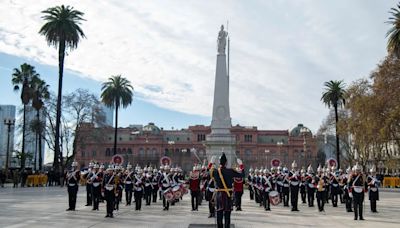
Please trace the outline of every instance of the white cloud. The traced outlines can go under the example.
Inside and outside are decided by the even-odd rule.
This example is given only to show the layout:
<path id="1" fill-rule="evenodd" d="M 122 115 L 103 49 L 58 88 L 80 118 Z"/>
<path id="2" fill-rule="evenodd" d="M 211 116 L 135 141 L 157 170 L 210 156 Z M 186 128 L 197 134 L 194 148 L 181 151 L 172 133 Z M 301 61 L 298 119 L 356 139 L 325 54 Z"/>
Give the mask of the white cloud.
<path id="1" fill-rule="evenodd" d="M 231 37 L 231 114 L 235 122 L 270 129 L 288 129 L 301 122 L 315 130 L 329 111 L 320 102 L 323 81 L 341 79 L 349 83 L 356 78 L 365 77 L 385 54 L 385 33 L 388 28 L 383 22 L 387 20 L 389 8 L 396 5 L 396 1 L 324 1 L 262 1 L 258 2 L 238 1 L 79 1 L 7 1 L 3 0 L 0 9 L 0 52 L 31 58 L 46 64 L 57 65 L 57 53 L 54 48 L 48 47 L 43 37 L 37 34 L 42 24 L 41 10 L 63 3 L 85 12 L 85 21 L 82 25 L 87 37 L 67 58 L 65 67 L 102 82 L 111 75 L 122 74 L 131 80 L 140 98 L 165 108 L 192 114 L 211 115 L 216 56 L 216 37 L 220 24 L 229 19 L 229 30 Z"/>

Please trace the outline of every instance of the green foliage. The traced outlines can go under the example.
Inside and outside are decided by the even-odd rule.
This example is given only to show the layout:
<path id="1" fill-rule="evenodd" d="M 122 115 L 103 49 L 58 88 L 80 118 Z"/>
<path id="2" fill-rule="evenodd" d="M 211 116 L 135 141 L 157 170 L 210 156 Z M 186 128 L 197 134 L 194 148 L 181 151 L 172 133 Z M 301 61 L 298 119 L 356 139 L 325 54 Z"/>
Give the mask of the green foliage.
<path id="1" fill-rule="evenodd" d="M 111 107 L 120 107 L 121 105 L 125 108 L 126 107 L 132 103 L 133 95 L 133 88 L 131 84 L 130 85 L 130 81 L 120 75 L 116 75 L 118 76 L 113 76 L 109 78 L 107 82 L 103 83 L 102 88 L 102 92 L 101 97 L 102 101 L 106 106 Z"/>

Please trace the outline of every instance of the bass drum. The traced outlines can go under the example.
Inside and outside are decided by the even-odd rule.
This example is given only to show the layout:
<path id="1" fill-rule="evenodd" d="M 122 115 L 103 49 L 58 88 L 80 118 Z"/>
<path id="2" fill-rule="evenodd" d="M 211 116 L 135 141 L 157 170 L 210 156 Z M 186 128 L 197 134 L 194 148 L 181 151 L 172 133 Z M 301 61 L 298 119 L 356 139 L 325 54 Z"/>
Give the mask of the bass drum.
<path id="1" fill-rule="evenodd" d="M 175 186 L 172 188 L 173 195 L 175 200 L 176 199 L 179 199 L 182 195 L 182 193 L 179 185 Z"/>
<path id="2" fill-rule="evenodd" d="M 269 194 L 269 199 L 271 204 L 275 206 L 279 204 L 280 203 L 280 199 L 279 194 L 277 191 L 271 191 Z"/>
<path id="3" fill-rule="evenodd" d="M 188 193 L 188 191 L 185 185 L 183 184 L 180 185 L 180 190 L 182 193 L 184 195 Z"/>
<path id="4" fill-rule="evenodd" d="M 170 202 L 173 202 L 174 200 L 174 195 L 172 191 L 172 189 L 168 189 L 164 191 L 163 194 L 166 200 Z"/>

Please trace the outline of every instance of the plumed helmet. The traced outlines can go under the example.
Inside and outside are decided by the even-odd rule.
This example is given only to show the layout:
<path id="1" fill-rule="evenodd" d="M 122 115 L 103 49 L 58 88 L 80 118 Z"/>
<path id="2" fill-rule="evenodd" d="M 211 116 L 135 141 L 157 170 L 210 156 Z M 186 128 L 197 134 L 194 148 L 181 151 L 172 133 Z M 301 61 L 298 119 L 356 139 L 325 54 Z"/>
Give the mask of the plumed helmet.
<path id="1" fill-rule="evenodd" d="M 255 173 L 259 173 L 259 171 L 257 167 L 255 170 Z"/>
<path id="2" fill-rule="evenodd" d="M 302 174 L 306 173 L 305 169 L 304 168 L 303 166 L 300 171 Z"/>
<path id="3" fill-rule="evenodd" d="M 91 168 L 95 167 L 94 166 L 94 163 L 93 162 L 89 162 L 89 163 L 88 167 Z"/>
<path id="4" fill-rule="evenodd" d="M 307 169 L 307 173 L 311 174 L 312 173 L 314 172 L 312 167 L 311 164 L 310 164 Z"/>
<path id="5" fill-rule="evenodd" d="M 292 169 L 296 169 L 297 168 L 297 164 L 295 160 L 294 160 L 291 166 L 292 166 Z"/>
<path id="6" fill-rule="evenodd" d="M 354 170 L 360 172 L 362 168 L 358 163 L 358 161 L 354 167 Z"/>
<path id="7" fill-rule="evenodd" d="M 95 163 L 97 164 L 94 164 L 93 168 L 97 169 L 100 168 L 99 164 Z"/>
<path id="8" fill-rule="evenodd" d="M 227 162 L 227 159 L 225 153 L 221 153 L 223 154 L 221 155 L 219 161 L 220 159 L 220 165 L 225 166 Z"/>
<path id="9" fill-rule="evenodd" d="M 169 165 L 165 165 L 164 167 L 164 171 L 165 170 L 171 171 L 169 170 L 171 169 Z"/>
<path id="10" fill-rule="evenodd" d="M 288 172 L 288 168 L 286 166 L 283 168 L 283 172 L 286 173 Z"/>
<path id="11" fill-rule="evenodd" d="M 347 170 L 346 168 L 346 173 L 350 173 L 351 171 L 352 170 L 350 166 L 348 166 Z"/>
<path id="12" fill-rule="evenodd" d="M 164 170 L 164 166 L 162 164 L 159 168 L 161 171 Z"/>
<path id="13" fill-rule="evenodd" d="M 148 172 L 152 172 L 153 170 L 152 166 L 149 166 L 148 168 Z"/>
<path id="14" fill-rule="evenodd" d="M 127 167 L 128 171 L 130 169 L 132 169 L 132 165 L 129 163 L 128 162 Z"/>
<path id="15" fill-rule="evenodd" d="M 272 173 L 275 173 L 276 171 L 276 167 L 272 167 L 271 170 Z"/>
<path id="16" fill-rule="evenodd" d="M 338 170 L 340 174 L 341 172 L 342 174 L 343 170 L 341 168 Z"/>
<path id="17" fill-rule="evenodd" d="M 147 169 L 149 168 L 145 167 L 144 167 L 143 171 L 146 172 L 147 172 Z"/>
<path id="18" fill-rule="evenodd" d="M 371 173 L 376 173 L 376 167 L 374 164 L 370 170 Z"/>
<path id="19" fill-rule="evenodd" d="M 159 171 L 157 169 L 153 169 L 153 173 L 157 173 Z"/>
<path id="20" fill-rule="evenodd" d="M 77 167 L 78 165 L 79 164 L 75 161 L 73 161 L 71 165 L 73 167 Z"/>
<path id="21" fill-rule="evenodd" d="M 105 168 L 104 164 L 101 164 L 100 167 L 100 169 L 104 169 Z"/>
<path id="22" fill-rule="evenodd" d="M 143 171 L 140 167 L 137 172 L 139 173 L 137 174 L 142 174 L 143 172 Z"/>
<path id="23" fill-rule="evenodd" d="M 253 171 L 253 169 L 251 167 L 249 170 L 249 173 L 252 173 Z"/>
<path id="24" fill-rule="evenodd" d="M 278 171 L 282 171 L 282 167 L 280 166 L 278 166 Z"/>
<path id="25" fill-rule="evenodd" d="M 318 174 L 319 173 L 324 171 L 323 170 L 320 164 L 317 169 Z"/>

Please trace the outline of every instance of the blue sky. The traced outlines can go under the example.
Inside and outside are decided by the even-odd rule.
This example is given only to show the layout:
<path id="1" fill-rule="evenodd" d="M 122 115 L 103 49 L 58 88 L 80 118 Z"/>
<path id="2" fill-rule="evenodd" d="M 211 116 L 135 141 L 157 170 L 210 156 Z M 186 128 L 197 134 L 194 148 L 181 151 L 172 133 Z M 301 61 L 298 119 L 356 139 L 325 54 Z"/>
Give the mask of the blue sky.
<path id="1" fill-rule="evenodd" d="M 27 1 L 17 0 L 9 1 L 3 0 L 0 9 L 0 91 L 0 104 L 19 104 L 18 95 L 13 92 L 10 83 L 10 70 L 25 62 L 35 65 L 39 73 L 48 81 L 52 89 L 56 91 L 57 63 L 57 51 L 52 47 L 48 47 L 43 37 L 38 34 L 42 21 L 40 11 L 59 4 L 68 4 L 85 13 L 82 27 L 87 37 L 76 50 L 69 52 L 65 64 L 66 70 L 64 91 L 71 91 L 77 88 L 86 88 L 95 93 L 100 94 L 100 84 L 111 75 L 121 74 L 131 80 L 135 90 L 135 100 L 132 106 L 121 112 L 121 125 L 152 122 L 167 129 L 185 127 L 189 125 L 210 123 L 216 59 L 216 38 L 220 25 L 229 20 L 229 32 L 231 39 L 231 73 L 230 102 L 233 124 L 256 126 L 263 129 L 289 129 L 302 122 L 315 132 L 329 111 L 320 101 L 323 83 L 329 80 L 343 80 L 348 84 L 361 77 L 367 77 L 386 53 L 385 47 L 386 43 L 385 34 L 389 27 L 385 22 L 389 16 L 388 12 L 398 1 L 354 0 L 320 1 L 307 0 L 245 1 L 126 1 L 109 0 L 96 2 L 84 0 L 55 1 L 43 0 Z"/>

